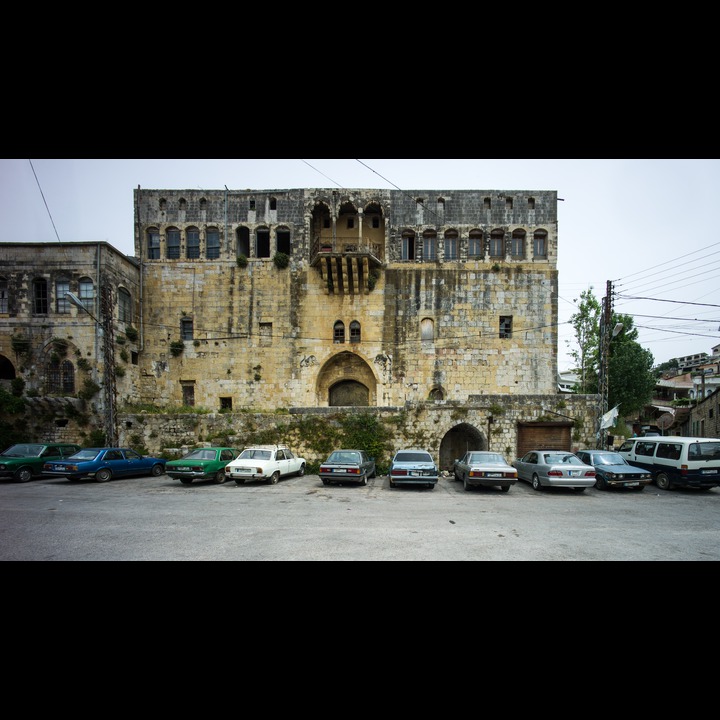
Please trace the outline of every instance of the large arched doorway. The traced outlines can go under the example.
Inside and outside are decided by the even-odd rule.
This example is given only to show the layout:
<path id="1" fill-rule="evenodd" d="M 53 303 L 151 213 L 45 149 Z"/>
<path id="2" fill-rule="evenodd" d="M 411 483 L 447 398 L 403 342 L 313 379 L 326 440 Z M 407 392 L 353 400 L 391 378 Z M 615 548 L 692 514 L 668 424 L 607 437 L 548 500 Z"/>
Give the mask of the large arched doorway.
<path id="1" fill-rule="evenodd" d="M 320 405 L 337 406 L 375 406 L 377 402 L 377 379 L 370 365 L 360 356 L 354 352 L 342 351 L 329 358 L 323 366 L 318 375 L 316 387 L 317 400 Z"/>
<path id="2" fill-rule="evenodd" d="M 462 458 L 465 453 L 470 450 L 486 450 L 487 446 L 486 437 L 475 427 L 467 423 L 461 423 L 448 431 L 443 438 L 440 445 L 439 457 L 440 469 L 452 472 L 452 467 L 455 459 Z"/>

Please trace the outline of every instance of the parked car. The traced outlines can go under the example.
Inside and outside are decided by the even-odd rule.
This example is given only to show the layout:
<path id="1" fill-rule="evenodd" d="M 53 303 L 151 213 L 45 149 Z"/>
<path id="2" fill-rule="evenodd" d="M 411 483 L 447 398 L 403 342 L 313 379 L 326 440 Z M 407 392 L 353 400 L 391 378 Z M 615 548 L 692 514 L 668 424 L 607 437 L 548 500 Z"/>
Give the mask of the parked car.
<path id="1" fill-rule="evenodd" d="M 596 472 L 593 466 L 583 463 L 575 454 L 564 450 L 541 449 L 528 451 L 524 456 L 513 461 L 511 465 L 517 469 L 519 479 L 530 483 L 535 491 L 540 491 L 544 487 L 561 487 L 572 488 L 579 492 L 583 492 L 586 488 L 595 485 Z"/>
<path id="2" fill-rule="evenodd" d="M 217 485 L 225 482 L 227 478 L 225 471 L 226 464 L 239 456 L 241 450 L 228 447 L 202 447 L 193 450 L 181 458 L 168 461 L 165 466 L 165 472 L 170 478 L 178 479 L 184 484 L 190 484 L 195 480 L 213 480 Z"/>
<path id="3" fill-rule="evenodd" d="M 350 482 L 366 485 L 369 478 L 376 478 L 375 460 L 362 450 L 352 449 L 340 449 L 332 452 L 319 468 L 319 476 L 324 484 Z"/>
<path id="4" fill-rule="evenodd" d="M 720 439 L 716 438 L 677 436 L 632 438 L 625 441 L 618 450 L 619 454 L 624 457 L 632 464 L 644 468 L 652 474 L 654 483 L 662 490 L 670 490 L 676 487 L 696 488 L 706 491 L 720 486 Z"/>
<path id="5" fill-rule="evenodd" d="M 396 452 L 392 459 L 388 473 L 389 477 L 389 484 L 391 488 L 401 485 L 420 485 L 433 489 L 438 482 L 439 470 L 431 454 L 425 450 L 415 449 L 401 449 Z"/>
<path id="6" fill-rule="evenodd" d="M 17 482 L 27 482 L 34 478 L 42 477 L 44 463 L 56 460 L 60 460 L 73 454 L 81 449 L 80 445 L 65 443 L 18 443 L 7 448 L 0 455 L 0 479 L 12 479 Z"/>
<path id="7" fill-rule="evenodd" d="M 652 474 L 645 469 L 632 465 L 616 451 L 604 450 L 583 450 L 575 453 L 582 462 L 595 468 L 596 474 L 595 487 L 600 490 L 622 487 L 642 491 L 644 487 L 652 482 Z"/>
<path id="8" fill-rule="evenodd" d="M 106 482 L 114 478 L 146 475 L 159 476 L 165 473 L 166 459 L 149 456 L 144 456 L 129 448 L 111 447 L 85 448 L 60 461 L 46 462 L 43 467 L 43 472 L 48 475 L 65 477 L 69 480 L 77 480 L 87 478 L 94 479 L 98 482 Z"/>
<path id="9" fill-rule="evenodd" d="M 286 445 L 256 445 L 245 448 L 236 459 L 228 463 L 225 468 L 226 476 L 233 479 L 237 485 L 242 485 L 248 480 L 261 480 L 269 484 L 276 484 L 280 478 L 293 475 L 301 476 L 305 474 L 306 463 L 305 459 L 295 456 Z"/>
<path id="10" fill-rule="evenodd" d="M 473 487 L 481 486 L 488 487 L 499 486 L 503 492 L 508 492 L 511 486 L 517 482 L 518 478 L 517 470 L 506 461 L 502 454 L 490 451 L 467 451 L 463 457 L 454 461 L 453 468 L 454 479 L 463 482 L 464 489 L 468 491 Z"/>

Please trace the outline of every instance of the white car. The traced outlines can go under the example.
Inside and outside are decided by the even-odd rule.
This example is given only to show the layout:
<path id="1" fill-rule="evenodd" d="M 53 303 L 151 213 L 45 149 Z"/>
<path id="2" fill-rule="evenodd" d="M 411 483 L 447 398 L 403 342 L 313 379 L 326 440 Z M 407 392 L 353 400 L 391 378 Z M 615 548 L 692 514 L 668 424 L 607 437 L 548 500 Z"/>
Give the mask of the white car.
<path id="1" fill-rule="evenodd" d="M 289 449 L 287 445 L 256 445 L 245 448 L 236 459 L 228 463 L 225 467 L 226 477 L 234 480 L 237 485 L 242 485 L 248 480 L 262 480 L 269 484 L 276 484 L 280 478 L 292 475 L 303 476 L 305 473 L 306 463 L 305 459 L 295 456 Z"/>

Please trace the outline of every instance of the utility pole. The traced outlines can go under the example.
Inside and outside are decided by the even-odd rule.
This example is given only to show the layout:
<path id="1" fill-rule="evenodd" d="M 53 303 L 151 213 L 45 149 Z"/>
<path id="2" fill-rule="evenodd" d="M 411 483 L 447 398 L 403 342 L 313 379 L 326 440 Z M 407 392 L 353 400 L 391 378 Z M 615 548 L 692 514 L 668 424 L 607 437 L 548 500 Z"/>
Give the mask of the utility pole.
<path id="1" fill-rule="evenodd" d="M 106 445 L 111 446 L 116 446 L 118 442 L 117 426 L 115 358 L 113 318 L 113 301 L 112 288 L 109 282 L 105 282 L 102 288 L 101 307 L 103 334 L 103 343 L 104 363 L 105 425 Z"/>
<path id="2" fill-rule="evenodd" d="M 602 300 L 600 320 L 600 361 L 599 384 L 599 401 L 598 422 L 597 449 L 605 449 L 606 430 L 600 427 L 603 417 L 608 410 L 608 373 L 611 332 L 610 326 L 612 315 L 612 281 L 608 280 L 606 286 L 606 295 Z"/>

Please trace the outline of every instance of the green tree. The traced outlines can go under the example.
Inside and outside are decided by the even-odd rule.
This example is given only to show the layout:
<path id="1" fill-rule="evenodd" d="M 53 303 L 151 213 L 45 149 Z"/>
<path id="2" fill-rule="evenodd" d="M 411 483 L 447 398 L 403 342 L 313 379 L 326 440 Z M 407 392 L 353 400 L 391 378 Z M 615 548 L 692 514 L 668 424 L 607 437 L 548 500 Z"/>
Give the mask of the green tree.
<path id="1" fill-rule="evenodd" d="M 614 328 L 617 323 L 623 323 L 623 331 L 610 340 L 608 366 L 608 409 L 619 405 L 619 417 L 635 416 L 650 402 L 656 382 L 656 377 L 653 371 L 654 357 L 650 351 L 644 348 L 637 342 L 638 330 L 633 327 L 633 317 L 628 315 L 614 315 L 610 327 Z"/>
<path id="2" fill-rule="evenodd" d="M 569 354 L 574 360 L 581 380 L 575 387 L 576 392 L 584 394 L 597 392 L 598 386 L 599 346 L 599 322 L 601 311 L 601 305 L 594 295 L 592 286 L 580 293 L 580 300 L 574 299 L 579 311 L 570 317 L 570 322 L 574 329 L 577 345 L 576 349 L 571 349 Z"/>

